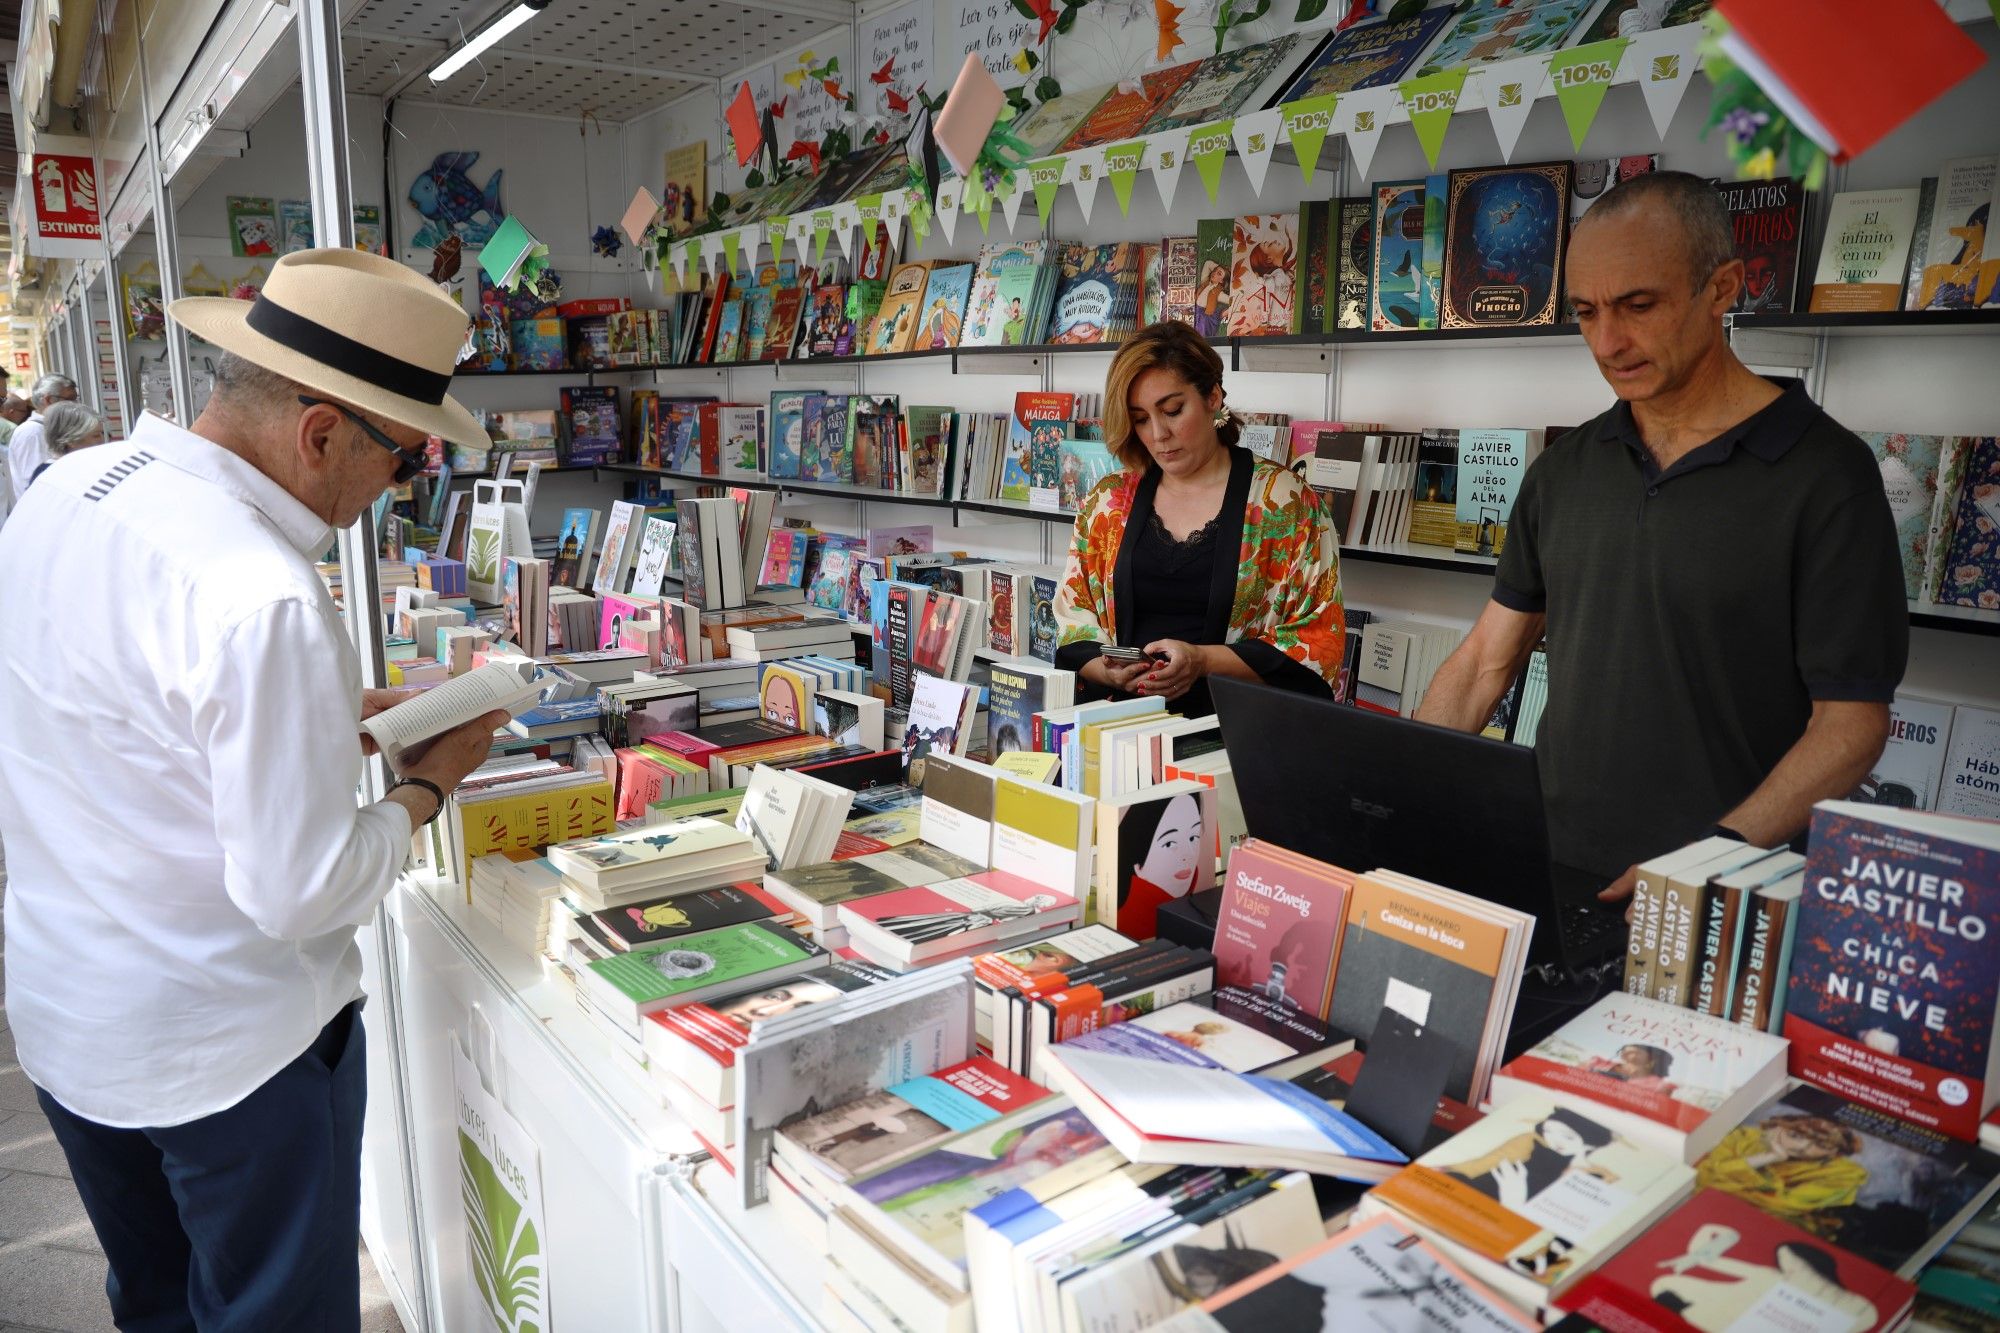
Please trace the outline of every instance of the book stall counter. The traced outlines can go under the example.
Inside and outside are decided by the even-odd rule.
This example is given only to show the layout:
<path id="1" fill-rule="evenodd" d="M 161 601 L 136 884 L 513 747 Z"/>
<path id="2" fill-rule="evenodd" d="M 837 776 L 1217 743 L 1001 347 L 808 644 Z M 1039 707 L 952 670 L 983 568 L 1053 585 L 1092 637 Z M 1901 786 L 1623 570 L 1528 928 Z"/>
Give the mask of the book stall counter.
<path id="1" fill-rule="evenodd" d="M 680 1304 L 682 1333 L 721 1333 L 725 1330 L 815 1330 L 824 1327 L 817 1316 L 826 1257 L 801 1246 L 770 1205 L 743 1211 L 730 1198 L 736 1184 L 720 1162 L 709 1158 L 674 1179 L 666 1198 L 669 1259 L 684 1296 Z M 702 1301 L 704 1296 L 728 1301 L 726 1311 L 713 1311 Z"/>
<path id="2" fill-rule="evenodd" d="M 454 1333 L 488 1326 L 469 1240 L 473 1225 L 466 1198 L 474 1179 L 463 1154 L 461 1122 L 510 1118 L 519 1137 L 493 1132 L 501 1154 L 525 1156 L 517 1183 L 540 1202 L 537 1246 L 554 1327 L 641 1331 L 724 1326 L 711 1315 L 688 1319 L 680 1298 L 698 1285 L 731 1301 L 731 1323 L 738 1327 L 789 1328 L 786 1319 L 736 1321 L 736 1301 L 754 1302 L 748 1283 L 713 1284 L 716 1223 L 673 1182 L 691 1172 L 702 1148 L 691 1129 L 644 1086 L 642 1071 L 618 1068 L 622 1056 L 591 1028 L 561 980 L 549 975 L 464 902 L 463 889 L 408 876 L 386 902 L 387 955 L 396 973 L 395 1039 L 383 1043 L 390 1017 L 379 1002 L 369 1007 L 373 1091 L 363 1175 L 375 1186 L 394 1169 L 395 1134 L 376 1131 L 394 1122 L 386 1058 L 398 1061 L 407 1090 L 409 1118 L 401 1147 L 417 1201 L 415 1246 L 399 1248 L 400 1220 L 384 1207 L 364 1207 L 364 1234 L 392 1291 L 422 1291 L 432 1327 Z M 684 1266 L 703 1280 L 681 1288 L 675 1280 L 678 1232 L 690 1237 L 697 1257 Z M 482 1109 L 454 1046 L 470 1060 L 474 1078 L 492 1095 Z"/>

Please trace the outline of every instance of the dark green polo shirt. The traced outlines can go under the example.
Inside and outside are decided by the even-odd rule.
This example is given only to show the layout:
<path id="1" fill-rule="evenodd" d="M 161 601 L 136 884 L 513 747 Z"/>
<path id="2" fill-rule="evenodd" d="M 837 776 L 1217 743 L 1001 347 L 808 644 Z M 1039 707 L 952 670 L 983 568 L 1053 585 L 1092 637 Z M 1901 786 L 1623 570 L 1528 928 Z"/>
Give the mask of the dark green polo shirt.
<path id="1" fill-rule="evenodd" d="M 1549 696 L 1536 745 L 1556 861 L 1608 875 L 1698 837 L 1757 787 L 1805 730 L 1814 700 L 1890 701 L 1904 672 L 1908 645 L 1907 610 L 1894 523 L 1875 461 L 1866 445 L 1823 412 L 1792 379 L 1778 400 L 1661 473 L 1640 441 L 1630 408 L 1622 403 L 1548 447 L 1529 468 L 1510 519 L 1491 596 L 1504 607 L 1547 614 Z"/>

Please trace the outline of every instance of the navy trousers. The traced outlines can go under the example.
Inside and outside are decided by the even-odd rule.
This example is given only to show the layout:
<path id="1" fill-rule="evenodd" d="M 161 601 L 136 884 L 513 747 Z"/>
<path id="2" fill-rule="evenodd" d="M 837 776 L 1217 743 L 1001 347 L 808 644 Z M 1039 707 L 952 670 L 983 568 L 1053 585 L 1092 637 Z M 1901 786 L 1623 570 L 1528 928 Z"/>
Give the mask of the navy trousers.
<path id="1" fill-rule="evenodd" d="M 365 1045 L 359 1001 L 338 1013 L 304 1052 L 240 1102 L 210 1116 L 168 1128 L 113 1129 L 74 1115 L 44 1091 L 36 1090 L 110 1265 L 106 1286 L 114 1321 L 128 1333 L 260 1333 L 358 1330 L 360 1153 L 365 1094 Z"/>

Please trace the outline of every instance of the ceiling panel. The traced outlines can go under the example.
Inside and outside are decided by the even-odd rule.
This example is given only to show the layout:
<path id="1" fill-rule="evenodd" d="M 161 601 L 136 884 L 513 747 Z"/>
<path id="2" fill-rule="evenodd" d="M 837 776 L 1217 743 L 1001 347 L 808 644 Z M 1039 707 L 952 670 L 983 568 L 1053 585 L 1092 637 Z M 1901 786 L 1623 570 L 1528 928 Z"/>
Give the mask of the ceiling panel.
<path id="1" fill-rule="evenodd" d="M 723 0 L 557 0 L 462 74 L 440 87 L 419 82 L 405 94 L 460 105 L 503 105 L 512 110 L 567 115 L 590 106 L 606 120 L 626 120 L 710 81 L 754 65 L 838 27 L 842 18 L 777 12 Z M 439 0 L 367 0 L 344 32 L 349 91 L 381 96 L 402 81 L 394 65 L 413 72 L 434 63 L 498 6 Z"/>

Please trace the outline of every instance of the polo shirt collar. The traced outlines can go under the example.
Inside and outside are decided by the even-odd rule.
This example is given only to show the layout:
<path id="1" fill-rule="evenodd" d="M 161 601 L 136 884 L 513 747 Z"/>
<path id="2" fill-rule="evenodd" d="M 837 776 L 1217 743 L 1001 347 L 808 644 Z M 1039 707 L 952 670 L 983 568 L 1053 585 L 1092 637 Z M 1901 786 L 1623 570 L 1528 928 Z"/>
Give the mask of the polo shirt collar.
<path id="1" fill-rule="evenodd" d="M 262 514 L 277 527 L 288 543 L 303 555 L 313 559 L 325 552 L 332 536 L 332 527 L 276 482 L 238 454 L 157 415 L 145 413 L 127 444 L 151 451 L 156 458 L 188 474 L 210 482 Z"/>
<path id="2" fill-rule="evenodd" d="M 1780 397 L 1720 435 L 1690 451 L 1659 476 L 1675 475 L 1699 467 L 1726 461 L 1738 446 L 1767 464 L 1777 462 L 1796 444 L 1821 410 L 1805 391 L 1802 379 L 1764 377 L 1781 391 Z M 1630 404 L 1620 399 L 1612 408 L 1604 429 L 1604 438 L 1626 445 L 1649 476 L 1655 473 L 1652 457 L 1639 434 Z"/>

